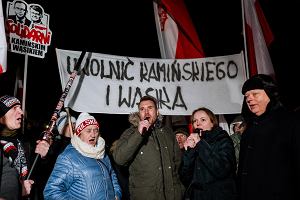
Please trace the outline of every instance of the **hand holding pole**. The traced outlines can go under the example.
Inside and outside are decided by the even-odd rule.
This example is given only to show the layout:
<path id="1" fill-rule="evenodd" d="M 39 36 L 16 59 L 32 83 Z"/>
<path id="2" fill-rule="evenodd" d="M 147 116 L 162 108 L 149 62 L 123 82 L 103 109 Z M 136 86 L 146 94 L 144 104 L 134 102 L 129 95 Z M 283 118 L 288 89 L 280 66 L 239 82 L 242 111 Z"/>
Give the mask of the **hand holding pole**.
<path id="1" fill-rule="evenodd" d="M 49 123 L 46 129 L 43 133 L 43 137 L 42 139 L 46 141 L 51 145 L 52 141 L 53 135 L 52 131 L 58 118 L 60 112 L 64 104 L 65 99 L 68 94 L 68 93 L 77 74 L 80 67 L 82 61 L 86 53 L 86 51 L 82 51 L 82 52 L 79 58 L 74 67 L 74 69 L 71 75 L 70 76 L 66 86 L 61 96 Z M 40 157 L 39 154 L 37 154 L 28 175 L 26 180 L 30 179 L 30 177 L 38 159 Z"/>

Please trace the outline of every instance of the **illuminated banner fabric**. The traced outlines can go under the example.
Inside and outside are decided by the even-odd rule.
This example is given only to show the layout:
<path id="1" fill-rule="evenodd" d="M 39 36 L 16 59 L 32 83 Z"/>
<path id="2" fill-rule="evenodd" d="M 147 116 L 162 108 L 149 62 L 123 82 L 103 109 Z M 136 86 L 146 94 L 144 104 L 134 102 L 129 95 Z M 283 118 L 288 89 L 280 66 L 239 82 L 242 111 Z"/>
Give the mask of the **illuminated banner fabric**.
<path id="1" fill-rule="evenodd" d="M 126 57 L 95 53 L 87 53 L 83 60 L 80 70 L 75 78 L 68 94 L 65 100 L 65 107 L 69 107 L 78 112 L 122 114 L 128 114 L 137 110 L 137 104 L 142 96 L 147 95 L 151 95 L 158 99 L 158 105 L 161 113 L 165 115 L 190 115 L 193 110 L 199 107 L 204 106 L 209 108 L 217 114 L 225 114 L 240 113 L 243 97 L 241 93 L 241 89 L 242 85 L 246 79 L 246 75 L 243 58 L 243 54 L 239 54 L 217 57 L 212 57 L 193 59 L 157 59 Z M 64 89 L 74 68 L 75 64 L 81 53 L 81 52 L 68 50 L 56 49 L 58 64 L 62 87 Z"/>

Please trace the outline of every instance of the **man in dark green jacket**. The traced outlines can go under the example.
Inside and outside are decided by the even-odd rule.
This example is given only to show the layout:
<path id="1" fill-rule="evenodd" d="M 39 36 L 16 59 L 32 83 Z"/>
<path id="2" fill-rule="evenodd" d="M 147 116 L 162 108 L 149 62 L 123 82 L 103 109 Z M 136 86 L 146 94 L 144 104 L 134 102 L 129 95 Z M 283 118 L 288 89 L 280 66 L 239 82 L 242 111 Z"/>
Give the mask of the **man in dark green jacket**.
<path id="1" fill-rule="evenodd" d="M 184 188 L 179 179 L 178 170 L 181 160 L 180 150 L 175 137 L 171 129 L 164 127 L 158 111 L 156 99 L 150 96 L 145 96 L 141 98 L 138 108 L 139 108 L 139 113 L 134 113 L 129 116 L 129 121 L 131 122 L 132 126 L 123 133 L 117 143 L 115 151 L 113 153 L 113 158 L 118 165 L 129 166 L 129 182 L 130 200 L 136 200 L 144 199 L 151 200 L 181 200 L 184 192 Z"/>

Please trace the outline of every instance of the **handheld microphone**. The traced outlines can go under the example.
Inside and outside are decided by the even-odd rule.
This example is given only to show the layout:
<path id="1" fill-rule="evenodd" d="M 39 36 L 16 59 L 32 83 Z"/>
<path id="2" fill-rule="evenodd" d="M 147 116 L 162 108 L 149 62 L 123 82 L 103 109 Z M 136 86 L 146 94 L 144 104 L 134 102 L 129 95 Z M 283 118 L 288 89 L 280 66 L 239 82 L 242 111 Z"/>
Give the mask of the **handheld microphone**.
<path id="1" fill-rule="evenodd" d="M 147 132 L 147 128 L 145 126 L 142 131 L 142 135 L 146 133 Z M 143 119 L 149 121 L 150 117 L 145 117 L 145 119 Z"/>
<path id="2" fill-rule="evenodd" d="M 194 133 L 197 133 L 201 139 L 203 136 L 202 132 L 203 130 L 204 129 L 197 128 L 194 130 Z"/>

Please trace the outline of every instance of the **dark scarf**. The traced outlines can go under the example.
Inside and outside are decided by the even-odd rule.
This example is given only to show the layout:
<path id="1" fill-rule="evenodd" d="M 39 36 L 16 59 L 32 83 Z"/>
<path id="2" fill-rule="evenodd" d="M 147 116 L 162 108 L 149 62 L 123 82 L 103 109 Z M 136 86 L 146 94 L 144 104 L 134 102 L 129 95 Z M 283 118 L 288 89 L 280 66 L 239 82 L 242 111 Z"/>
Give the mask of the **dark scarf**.
<path id="1" fill-rule="evenodd" d="M 13 166 L 17 171 L 19 175 L 20 179 L 25 180 L 28 173 L 27 160 L 25 154 L 24 148 L 22 146 L 20 140 L 19 141 L 16 137 L 12 137 L 0 136 L 0 147 L 5 157 L 6 156 L 9 160 L 12 168 Z"/>

